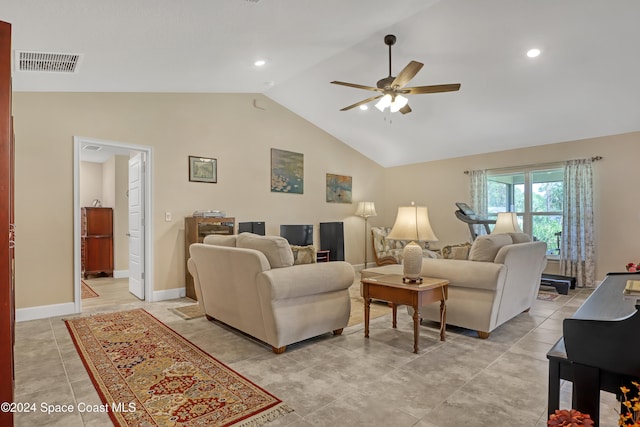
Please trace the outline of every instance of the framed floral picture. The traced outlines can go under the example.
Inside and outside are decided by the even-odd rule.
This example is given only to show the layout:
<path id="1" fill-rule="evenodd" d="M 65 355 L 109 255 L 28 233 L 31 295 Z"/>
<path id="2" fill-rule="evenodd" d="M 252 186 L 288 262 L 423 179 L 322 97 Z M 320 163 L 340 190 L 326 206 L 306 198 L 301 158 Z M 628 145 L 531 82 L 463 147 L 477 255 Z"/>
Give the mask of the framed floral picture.
<path id="1" fill-rule="evenodd" d="M 194 156 L 189 156 L 189 181 L 196 182 L 217 183 L 217 159 Z"/>
<path id="2" fill-rule="evenodd" d="M 272 148 L 271 151 L 271 192 L 302 194 L 304 193 L 304 159 L 303 154 Z"/>

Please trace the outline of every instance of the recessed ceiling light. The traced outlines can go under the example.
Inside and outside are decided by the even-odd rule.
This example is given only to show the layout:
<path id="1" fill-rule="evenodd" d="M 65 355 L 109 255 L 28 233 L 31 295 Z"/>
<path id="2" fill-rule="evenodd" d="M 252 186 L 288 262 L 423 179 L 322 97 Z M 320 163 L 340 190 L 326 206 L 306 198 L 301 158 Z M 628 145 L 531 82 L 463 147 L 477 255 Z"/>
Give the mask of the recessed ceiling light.
<path id="1" fill-rule="evenodd" d="M 255 66 L 257 67 L 261 67 L 265 65 L 266 63 L 266 61 L 264 60 L 256 60 L 254 63 Z"/>
<path id="2" fill-rule="evenodd" d="M 527 51 L 527 56 L 530 58 L 534 58 L 540 55 L 541 51 L 540 49 L 534 48 Z"/>
<path id="3" fill-rule="evenodd" d="M 359 108 L 364 111 L 368 110 L 368 106 L 363 104 L 362 106 L 361 104 Z"/>

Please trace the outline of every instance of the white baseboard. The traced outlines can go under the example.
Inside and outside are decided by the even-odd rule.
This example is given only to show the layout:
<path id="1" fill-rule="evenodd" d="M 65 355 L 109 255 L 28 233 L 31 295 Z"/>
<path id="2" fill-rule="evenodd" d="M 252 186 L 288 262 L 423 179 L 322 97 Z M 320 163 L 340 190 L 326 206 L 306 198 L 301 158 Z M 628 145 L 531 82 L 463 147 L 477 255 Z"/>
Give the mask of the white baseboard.
<path id="1" fill-rule="evenodd" d="M 65 303 L 49 305 L 16 309 L 15 314 L 15 318 L 16 322 L 26 321 L 67 315 L 76 314 L 75 305 L 72 301 L 68 303 Z"/>
<path id="2" fill-rule="evenodd" d="M 128 278 L 129 276 L 129 271 L 127 270 L 114 270 L 113 273 L 113 278 Z"/>
<path id="3" fill-rule="evenodd" d="M 175 288 L 166 290 L 153 291 L 153 297 L 152 301 L 157 302 L 155 301 L 159 301 L 182 298 L 186 296 L 186 289 L 183 287 L 179 288 Z"/>

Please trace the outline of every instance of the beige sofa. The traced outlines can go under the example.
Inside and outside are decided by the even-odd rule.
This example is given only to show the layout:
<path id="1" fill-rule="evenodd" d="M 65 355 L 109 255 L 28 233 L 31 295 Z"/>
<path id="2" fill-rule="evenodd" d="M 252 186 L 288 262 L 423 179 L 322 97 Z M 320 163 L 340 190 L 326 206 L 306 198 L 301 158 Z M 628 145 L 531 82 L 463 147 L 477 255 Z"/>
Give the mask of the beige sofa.
<path id="1" fill-rule="evenodd" d="M 249 233 L 242 233 L 238 235 L 226 236 L 212 235 L 205 238 L 204 243 L 191 245 L 188 269 L 194 279 L 195 291 L 201 308 L 209 320 L 217 320 L 271 345 L 274 352 L 279 354 L 285 351 L 287 345 L 329 332 L 339 335 L 347 324 L 350 314 L 350 299 L 348 289 L 353 282 L 354 274 L 352 266 L 345 262 L 331 262 L 294 265 L 293 253 L 286 239 L 274 236 L 260 236 Z"/>
<path id="2" fill-rule="evenodd" d="M 472 243 L 468 260 L 424 258 L 421 276 L 443 278 L 450 281 L 446 313 L 447 324 L 475 330 L 481 338 L 487 338 L 494 329 L 531 307 L 536 298 L 542 272 L 546 265 L 546 244 L 542 242 L 532 242 L 525 233 L 481 235 Z M 362 270 L 362 278 L 385 274 L 402 274 L 402 265 L 390 265 Z M 431 304 L 421 308 L 421 318 L 439 322 L 439 304 Z"/>
<path id="3" fill-rule="evenodd" d="M 375 261 L 378 266 L 394 264 L 398 264 L 402 262 L 403 251 L 405 246 L 409 243 L 409 241 L 401 240 L 393 240 L 386 238 L 391 231 L 391 227 L 371 227 L 373 252 Z M 429 242 L 416 242 L 423 248 L 423 257 L 429 257 L 434 258 L 439 257 L 437 253 L 428 249 L 429 247 Z"/>

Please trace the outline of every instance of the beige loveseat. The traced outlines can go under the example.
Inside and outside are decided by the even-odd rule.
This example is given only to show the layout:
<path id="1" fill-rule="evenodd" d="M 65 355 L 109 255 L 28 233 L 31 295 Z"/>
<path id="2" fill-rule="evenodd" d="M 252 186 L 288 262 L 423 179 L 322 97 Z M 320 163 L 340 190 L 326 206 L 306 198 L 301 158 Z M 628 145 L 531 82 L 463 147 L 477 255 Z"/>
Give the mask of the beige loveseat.
<path id="1" fill-rule="evenodd" d="M 287 345 L 329 332 L 339 335 L 347 324 L 350 314 L 350 299 L 348 289 L 353 282 L 354 274 L 352 266 L 345 262 L 331 262 L 294 265 L 293 253 L 286 239 L 274 236 L 260 236 L 249 233 L 229 236 L 212 235 L 205 238 L 204 243 L 191 245 L 188 269 L 194 279 L 195 291 L 201 308 L 209 320 L 217 320 L 271 345 L 274 353 L 284 353 Z"/>
<path id="2" fill-rule="evenodd" d="M 490 332 L 502 324 L 531 307 L 536 298 L 542 272 L 546 265 L 546 242 L 531 242 L 529 236 L 521 233 L 481 235 L 472 243 L 468 260 L 424 258 L 421 276 L 443 278 L 450 281 L 446 313 L 446 323 L 477 331 L 480 338 L 487 338 Z M 362 278 L 385 274 L 402 274 L 402 265 L 389 265 L 362 270 Z M 439 322 L 439 304 L 431 304 L 421 308 L 421 318 Z"/>

